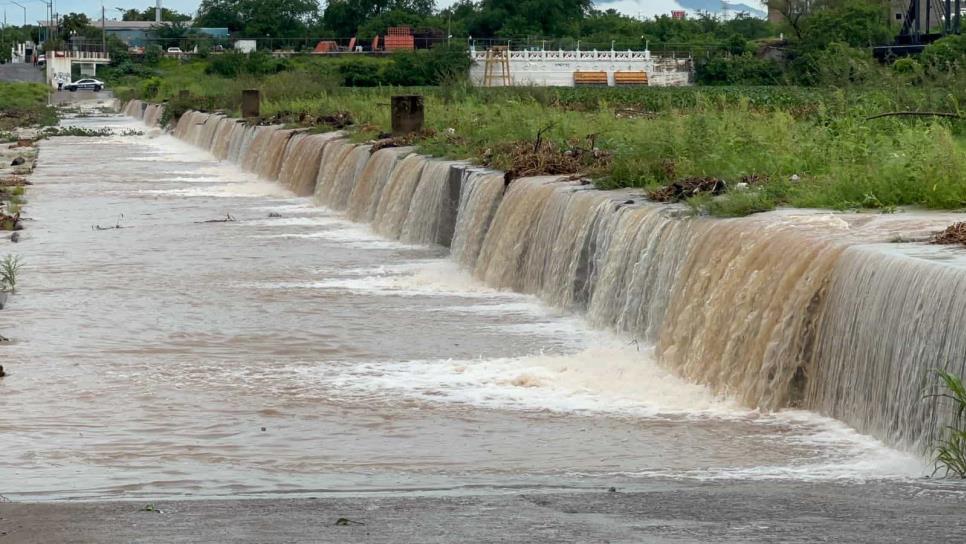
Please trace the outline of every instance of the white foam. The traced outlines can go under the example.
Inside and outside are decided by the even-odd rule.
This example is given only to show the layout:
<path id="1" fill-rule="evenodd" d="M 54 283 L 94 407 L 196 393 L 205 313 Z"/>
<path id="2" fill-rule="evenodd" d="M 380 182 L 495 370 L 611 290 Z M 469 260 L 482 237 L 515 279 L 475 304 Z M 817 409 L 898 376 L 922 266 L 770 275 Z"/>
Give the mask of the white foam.
<path id="1" fill-rule="evenodd" d="M 319 271 L 326 277 L 314 282 L 258 284 L 257 287 L 287 288 L 291 287 L 347 291 L 370 295 L 397 296 L 452 296 L 473 297 L 481 295 L 503 299 L 532 299 L 525 295 L 498 291 L 475 280 L 455 263 L 447 259 L 430 260 L 404 263 L 396 265 L 354 269 Z M 329 231 L 305 235 L 332 239 Z M 397 245 L 381 247 L 406 247 Z M 379 240 L 374 240 L 373 244 L 378 244 Z"/>
<path id="2" fill-rule="evenodd" d="M 541 353 L 529 356 L 472 360 L 424 360 L 343 365 L 327 364 L 313 368 L 295 367 L 293 371 L 307 374 L 307 378 L 326 383 L 326 389 L 353 396 L 382 397 L 389 395 L 413 397 L 429 401 L 462 404 L 498 409 L 546 410 L 569 413 L 606 413 L 647 417 L 675 414 L 693 417 L 699 414 L 745 416 L 750 412 L 731 401 L 714 395 L 706 387 L 681 380 L 655 364 L 649 350 L 638 351 L 625 345 L 598 345 L 576 353 L 566 354 Z"/>
<path id="3" fill-rule="evenodd" d="M 226 183 L 204 187 L 197 187 L 174 189 L 159 189 L 141 190 L 140 193 L 145 194 L 167 195 L 189 197 L 204 197 L 227 198 L 246 197 L 250 198 L 263 197 L 291 197 L 292 193 L 276 183 L 264 181 L 245 181 L 241 182 Z"/>

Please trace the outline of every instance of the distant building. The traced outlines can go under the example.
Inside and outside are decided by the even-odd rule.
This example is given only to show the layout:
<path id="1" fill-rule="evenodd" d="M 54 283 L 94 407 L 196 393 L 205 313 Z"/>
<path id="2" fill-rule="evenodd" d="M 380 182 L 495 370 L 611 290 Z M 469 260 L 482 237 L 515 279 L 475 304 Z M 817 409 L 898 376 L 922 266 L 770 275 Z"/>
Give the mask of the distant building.
<path id="1" fill-rule="evenodd" d="M 682 10 L 673 10 L 672 9 L 671 14 L 672 19 L 680 20 L 684 20 L 686 17 L 686 11 Z"/>
<path id="2" fill-rule="evenodd" d="M 13 64 L 30 64 L 36 62 L 36 53 L 37 47 L 32 41 L 14 44 L 11 48 L 11 55 L 10 62 Z"/>

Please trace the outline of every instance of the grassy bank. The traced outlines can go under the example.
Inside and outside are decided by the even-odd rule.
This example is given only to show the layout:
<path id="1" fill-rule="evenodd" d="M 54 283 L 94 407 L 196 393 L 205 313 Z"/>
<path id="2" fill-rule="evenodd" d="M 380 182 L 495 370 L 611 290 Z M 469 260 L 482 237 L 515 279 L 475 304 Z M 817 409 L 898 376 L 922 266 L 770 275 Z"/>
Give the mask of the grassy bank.
<path id="1" fill-rule="evenodd" d="M 49 89 L 46 85 L 35 83 L 14 83 L 0 82 L 0 126 L 0 131 L 8 131 L 18 127 L 24 127 L 36 125 L 43 126 L 55 124 L 57 120 L 55 110 L 47 105 L 47 100 Z"/>
<path id="2" fill-rule="evenodd" d="M 845 209 L 872 208 L 890 211 L 901 205 L 953 210 L 966 207 L 966 121 L 939 117 L 869 117 L 891 111 L 939 111 L 960 114 L 966 101 L 966 85 L 916 86 L 898 80 L 877 88 L 718 87 L 661 89 L 547 89 L 543 88 L 477 89 L 464 84 L 413 89 L 388 87 L 340 88 L 332 70 L 307 59 L 303 64 L 275 74 L 226 78 L 206 72 L 207 62 L 161 64 L 155 77 L 118 79 L 115 88 L 123 97 L 170 101 L 172 114 L 188 107 L 236 112 L 242 88 L 260 88 L 263 93 L 262 115 L 290 123 L 308 125 L 325 116 L 345 111 L 354 119 L 353 138 L 370 139 L 389 129 L 389 97 L 394 94 L 417 92 L 426 96 L 426 131 L 415 142 L 422 152 L 438 156 L 463 159 L 518 173 L 534 173 L 521 167 L 521 161 L 532 161 L 520 150 L 533 147 L 538 134 L 549 159 L 535 162 L 554 165 L 555 158 L 570 157 L 562 165 L 594 178 L 601 187 L 640 187 L 652 189 L 676 182 L 710 178 L 723 181 L 731 190 L 722 198 L 700 194 L 688 200 L 697 210 L 723 216 L 742 215 L 781 206 Z M 176 100 L 178 91 L 189 90 L 191 100 Z"/>

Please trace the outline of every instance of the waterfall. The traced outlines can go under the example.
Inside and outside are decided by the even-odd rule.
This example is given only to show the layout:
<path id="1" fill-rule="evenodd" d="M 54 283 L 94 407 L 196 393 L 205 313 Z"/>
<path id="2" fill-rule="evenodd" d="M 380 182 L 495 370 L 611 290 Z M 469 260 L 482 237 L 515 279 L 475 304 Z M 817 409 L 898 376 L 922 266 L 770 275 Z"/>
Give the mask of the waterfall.
<path id="1" fill-rule="evenodd" d="M 309 196 L 314 194 L 322 156 L 327 143 L 341 135 L 334 132 L 325 134 L 307 134 L 301 133 L 293 136 L 288 146 L 286 147 L 281 169 L 278 176 L 280 181 L 286 183 L 291 190 L 300 196 Z"/>
<path id="2" fill-rule="evenodd" d="M 570 184 L 561 185 L 558 177 L 535 177 L 518 179 L 512 183 L 498 208 L 486 235 L 474 269 L 475 276 L 488 284 L 500 289 L 522 290 L 524 285 L 524 265 L 537 223 L 537 219 L 553 192 L 572 188 Z"/>
<path id="3" fill-rule="evenodd" d="M 789 405 L 798 396 L 810 343 L 810 332 L 833 266 L 843 246 L 804 235 L 795 228 L 753 217 L 736 220 L 701 221 L 701 231 L 691 241 L 689 254 L 677 279 L 660 336 L 659 348 L 664 361 L 684 376 L 712 386 L 715 390 L 732 394 L 748 405 L 771 409 Z"/>
<path id="4" fill-rule="evenodd" d="M 371 155 L 371 146 L 365 145 L 351 145 L 343 159 L 339 162 L 327 193 L 321 202 L 330 208 L 337 210 L 344 210 L 348 207 L 351 196 L 355 189 L 356 181 L 361 178 L 369 162 Z M 388 171 L 385 164 L 370 168 L 370 175 L 379 175 L 384 170 Z M 396 157 L 388 152 L 379 156 L 384 159 Z"/>
<path id="5" fill-rule="evenodd" d="M 278 127 L 270 126 L 260 126 L 255 129 L 254 136 L 251 141 L 246 152 L 240 157 L 241 161 L 240 166 L 245 170 L 254 172 L 271 139 L 274 132 L 278 130 Z"/>
<path id="6" fill-rule="evenodd" d="M 456 214 L 458 208 L 459 186 L 465 164 L 451 161 L 432 160 L 426 162 L 417 185 L 411 198 L 412 204 L 409 208 L 402 230 L 401 239 L 407 242 L 417 244 L 438 244 L 446 247 L 450 246 L 455 226 Z"/>
<path id="7" fill-rule="evenodd" d="M 122 109 L 124 114 L 141 120 L 145 125 L 151 127 L 157 127 L 164 112 L 164 106 L 157 104 L 149 104 L 139 100 L 131 100 L 126 103 Z"/>
<path id="8" fill-rule="evenodd" d="M 952 410 L 947 402 L 923 401 L 933 370 L 940 369 L 966 377 L 966 282 L 962 263 L 920 258 L 869 246 L 854 246 L 845 250 L 835 265 L 824 311 L 815 331 L 815 346 L 807 369 L 808 383 L 805 406 L 846 422 L 856 428 L 897 444 L 911 444 L 926 447 L 939 430 L 952 422 Z"/>
<path id="9" fill-rule="evenodd" d="M 277 180 L 282 164 L 286 149 L 295 131 L 290 129 L 280 129 L 272 132 L 264 148 L 258 158 L 255 168 L 255 172 L 264 179 L 271 180 Z"/>
<path id="10" fill-rule="evenodd" d="M 462 177 L 455 230 L 451 245 L 453 257 L 458 263 L 469 269 L 474 268 L 493 217 L 502 198 L 505 186 L 504 174 L 500 172 L 478 169 L 466 169 Z"/>
<path id="11" fill-rule="evenodd" d="M 367 222 L 371 220 L 375 213 L 384 187 L 393 169 L 402 157 L 411 152 L 411 148 L 405 147 L 391 147 L 378 150 L 371 154 L 360 173 L 351 180 L 347 177 L 341 178 L 347 186 L 339 190 L 341 194 L 348 193 L 347 214 L 350 220 L 360 222 Z M 343 207 L 342 199 L 332 203 L 339 209 Z"/>
<path id="12" fill-rule="evenodd" d="M 496 288 L 533 294 L 557 307 L 585 314 L 591 323 L 652 344 L 661 363 L 678 374 L 757 408 L 802 407 L 838 418 L 860 430 L 906 448 L 923 448 L 953 416 L 947 403 L 920 400 L 930 369 L 943 368 L 966 374 L 966 261 L 908 255 L 883 242 L 897 232 L 925 232 L 950 222 L 949 218 L 900 213 L 888 219 L 806 211 L 794 214 L 778 212 L 735 219 L 692 218 L 679 206 L 650 203 L 633 190 L 607 191 L 553 176 L 522 178 L 506 185 L 503 173 L 418 155 L 409 148 L 381 148 L 350 142 L 339 133 L 313 134 L 270 126 L 255 127 L 217 115 L 187 111 L 172 130 L 175 135 L 264 178 L 274 179 L 355 221 L 369 222 L 375 231 L 392 239 L 451 247 L 451 257 L 479 279 Z M 132 100 L 124 113 L 144 119 L 148 107 Z"/>
<path id="13" fill-rule="evenodd" d="M 399 239 L 413 201 L 413 195 L 420 180 L 427 158 L 417 154 L 411 154 L 403 158 L 393 171 L 387 181 L 383 196 L 379 202 L 373 222 L 373 227 L 375 231 L 392 239 Z"/>

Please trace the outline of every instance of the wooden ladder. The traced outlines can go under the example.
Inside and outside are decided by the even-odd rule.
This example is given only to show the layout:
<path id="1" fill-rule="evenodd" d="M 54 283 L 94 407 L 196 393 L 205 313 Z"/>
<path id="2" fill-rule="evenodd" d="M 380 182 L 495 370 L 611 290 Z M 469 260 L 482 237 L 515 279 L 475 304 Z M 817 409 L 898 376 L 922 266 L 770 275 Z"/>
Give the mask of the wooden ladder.
<path id="1" fill-rule="evenodd" d="M 483 85 L 488 87 L 495 86 L 511 86 L 509 59 L 509 52 L 506 46 L 495 46 L 486 51 L 484 77 Z M 499 74 L 496 73 L 499 68 Z"/>

